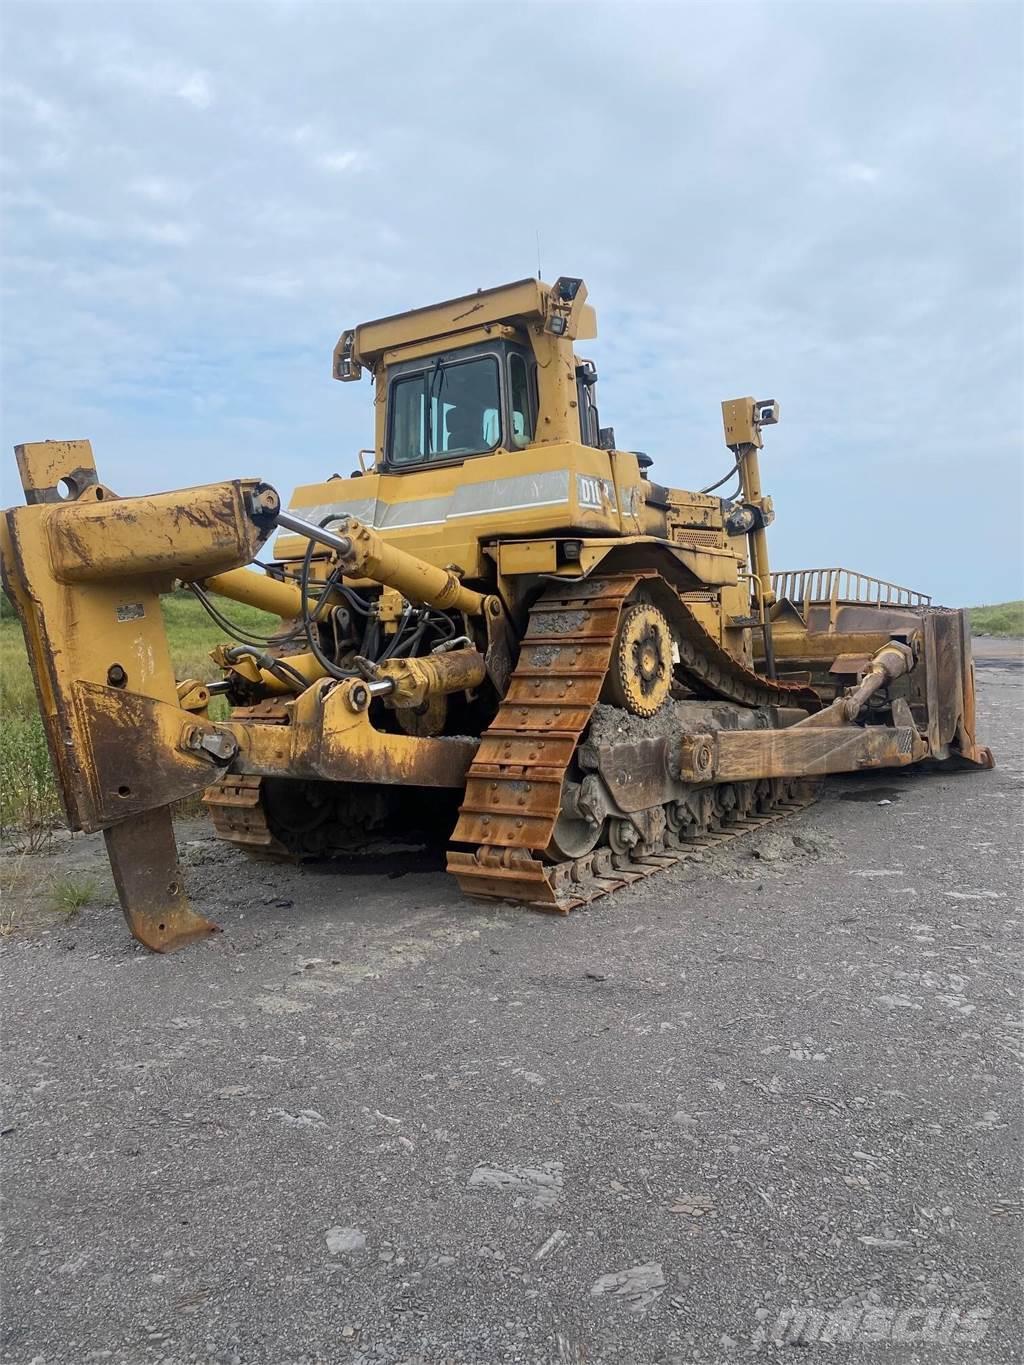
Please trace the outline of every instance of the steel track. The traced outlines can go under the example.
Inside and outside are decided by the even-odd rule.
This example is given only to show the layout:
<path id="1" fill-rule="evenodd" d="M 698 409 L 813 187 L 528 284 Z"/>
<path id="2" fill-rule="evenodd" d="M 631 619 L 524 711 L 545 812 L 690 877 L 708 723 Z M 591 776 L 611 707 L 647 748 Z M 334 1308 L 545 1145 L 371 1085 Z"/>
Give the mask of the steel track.
<path id="1" fill-rule="evenodd" d="M 688 856 L 684 849 L 658 849 L 636 859 L 604 849 L 567 862 L 549 853 L 561 805 L 563 780 L 597 703 L 608 672 L 622 608 L 631 596 L 660 581 L 654 573 L 633 573 L 550 586 L 531 611 L 518 662 L 496 716 L 484 735 L 469 771 L 465 796 L 451 843 L 476 846 L 474 851 L 455 847 L 448 852 L 448 868 L 468 896 L 518 901 L 564 912 Z M 695 690 L 751 706 L 819 704 L 818 696 L 806 688 L 765 679 L 737 662 L 704 629 L 681 600 L 671 622 L 679 640 L 680 670 Z"/>
<path id="2" fill-rule="evenodd" d="M 254 775 L 228 775 L 204 791 L 203 802 L 211 816 L 216 835 L 220 839 L 241 846 L 245 851 L 281 857 L 289 855 L 290 850 L 271 831 L 262 799 L 262 778 Z"/>
<path id="3" fill-rule="evenodd" d="M 628 885 L 685 862 L 702 860 L 704 851 L 774 823 L 811 804 L 817 798 L 816 784 L 774 779 L 772 797 L 759 811 L 740 816 L 717 829 L 709 827 L 697 835 L 641 853 L 616 854 L 609 848 L 601 848 L 579 858 L 548 864 L 512 849 L 510 858 L 499 850 L 480 850 L 477 855 L 449 852 L 448 868 L 456 877 L 464 893 L 472 897 L 516 901 L 537 909 L 566 914 Z"/>

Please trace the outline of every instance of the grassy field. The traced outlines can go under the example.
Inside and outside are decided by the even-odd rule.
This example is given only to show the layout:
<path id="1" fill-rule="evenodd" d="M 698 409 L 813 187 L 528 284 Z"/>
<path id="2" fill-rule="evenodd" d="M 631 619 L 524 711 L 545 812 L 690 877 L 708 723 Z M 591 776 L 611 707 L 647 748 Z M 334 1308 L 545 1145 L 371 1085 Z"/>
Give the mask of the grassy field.
<path id="1" fill-rule="evenodd" d="M 0 831 L 13 827 L 44 828 L 61 819 L 61 808 L 53 778 L 45 736 L 25 653 L 21 627 L 5 599 L 0 598 L 0 815 Z M 180 593 L 162 599 L 176 677 L 214 678 L 219 672 L 207 654 L 225 637 L 190 594 Z M 232 603 L 218 604 L 232 622 L 267 635 L 279 622 L 256 610 Z"/>
<path id="2" fill-rule="evenodd" d="M 21 629 L 5 599 L 0 596 L 0 830 L 15 828 L 47 828 L 61 818 L 60 804 L 51 770 L 48 751 L 25 654 Z M 218 671 L 207 655 L 214 646 L 223 641 L 223 635 L 190 594 L 182 593 L 163 598 L 165 618 L 177 677 L 213 678 Z M 974 633 L 1005 636 L 1024 635 L 1024 600 L 970 609 Z M 266 635 L 276 626 L 276 619 L 237 604 L 220 604 L 233 622 Z"/>
<path id="3" fill-rule="evenodd" d="M 969 610 L 973 634 L 1006 637 L 1015 637 L 1024 636 L 1024 600 L 1017 600 L 995 605 L 974 607 Z"/>

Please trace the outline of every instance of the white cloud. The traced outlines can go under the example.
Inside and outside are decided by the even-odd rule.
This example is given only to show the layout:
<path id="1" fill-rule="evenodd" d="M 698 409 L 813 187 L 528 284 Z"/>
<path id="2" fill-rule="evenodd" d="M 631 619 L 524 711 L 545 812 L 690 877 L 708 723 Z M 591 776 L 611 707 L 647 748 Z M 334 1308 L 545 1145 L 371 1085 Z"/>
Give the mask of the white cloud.
<path id="1" fill-rule="evenodd" d="M 97 75 L 101 82 L 137 91 L 149 96 L 177 98 L 197 110 L 207 110 L 213 101 L 213 89 L 207 74 L 200 70 L 188 70 L 166 60 L 148 60 L 139 53 L 129 52 L 122 56 L 108 58 L 97 67 Z"/>
<path id="2" fill-rule="evenodd" d="M 367 165 L 370 159 L 365 150 L 337 146 L 337 134 L 322 117 L 304 122 L 284 131 L 268 128 L 268 134 L 284 144 L 299 148 L 305 155 L 311 165 L 320 170 L 337 174 L 360 169 Z"/>
<path id="3" fill-rule="evenodd" d="M 56 51 L 65 69 L 81 71 L 87 79 L 95 79 L 102 85 L 136 91 L 152 96 L 176 98 L 198 110 L 207 110 L 214 101 L 214 90 L 208 72 L 187 62 L 156 54 L 150 42 L 138 42 L 125 34 L 107 35 L 92 32 L 79 36 L 65 30 L 56 43 Z"/>
<path id="4" fill-rule="evenodd" d="M 67 208 L 31 190 L 15 190 L 4 195 L 3 202 L 6 210 L 21 209 L 20 224 L 31 229 L 42 222 L 62 234 L 97 242 L 114 242 L 120 240 L 136 240 L 161 245 L 187 246 L 197 236 L 195 224 L 174 220 L 155 221 L 134 217 L 126 217 L 117 212 L 91 213 Z M 10 221 L 14 223 L 14 216 L 9 214 Z"/>
<path id="5" fill-rule="evenodd" d="M 111 300 L 122 306 L 144 297 L 148 305 L 175 301 L 180 292 L 169 275 L 148 263 L 142 266 L 94 265 L 88 268 L 76 267 L 59 269 L 59 288 L 83 299 L 95 301 L 101 300 L 109 307 Z"/>
<path id="6" fill-rule="evenodd" d="M 190 198 L 193 192 L 192 187 L 182 182 L 155 175 L 144 175 L 130 182 L 128 186 L 130 192 L 153 203 L 166 205 L 183 203 Z"/>
<path id="7" fill-rule="evenodd" d="M 49 224 L 59 231 L 95 240 L 109 239 L 113 235 L 112 224 L 90 215 L 47 204 L 44 211 Z"/>
<path id="8" fill-rule="evenodd" d="M 304 280 L 298 275 L 286 273 L 270 273 L 262 275 L 240 276 L 234 282 L 239 289 L 255 294 L 273 298 L 292 298 L 302 292 L 306 286 Z"/>
<path id="9" fill-rule="evenodd" d="M 316 158 L 316 165 L 324 170 L 335 173 L 342 173 L 346 171 L 360 169 L 365 165 L 366 159 L 364 153 L 354 150 L 344 150 L 318 154 Z"/>
<path id="10" fill-rule="evenodd" d="M 204 72 L 196 71 L 187 77 L 178 87 L 175 92 L 177 96 L 197 109 L 207 109 L 212 102 L 213 94 L 209 79 Z"/>
<path id="11" fill-rule="evenodd" d="M 67 165 L 71 155 L 71 148 L 67 144 L 54 142 L 47 142 L 40 147 L 37 159 L 37 164 L 41 170 L 50 171 L 62 169 Z"/>
<path id="12" fill-rule="evenodd" d="M 0 98 L 17 107 L 34 123 L 52 129 L 64 128 L 68 120 L 66 110 L 59 104 L 51 99 L 42 96 L 28 86 L 18 81 L 5 81 L 0 86 Z"/>
<path id="13" fill-rule="evenodd" d="M 154 243 L 162 245 L 183 246 L 192 242 L 197 234 L 194 225 L 175 221 L 152 222 L 138 221 L 130 226 L 128 230 L 131 234 Z"/>
<path id="14" fill-rule="evenodd" d="M 841 167 L 841 173 L 844 179 L 854 183 L 867 184 L 874 184 L 879 178 L 881 173 L 878 167 L 860 161 L 848 162 Z"/>

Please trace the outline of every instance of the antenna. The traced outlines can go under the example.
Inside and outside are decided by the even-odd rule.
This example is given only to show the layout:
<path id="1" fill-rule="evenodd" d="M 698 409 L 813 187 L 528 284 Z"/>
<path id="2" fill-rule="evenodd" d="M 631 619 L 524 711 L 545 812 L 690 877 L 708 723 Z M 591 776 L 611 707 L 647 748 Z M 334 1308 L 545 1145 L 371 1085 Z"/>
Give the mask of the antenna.
<path id="1" fill-rule="evenodd" d="M 537 261 L 537 279 L 539 283 L 542 279 L 540 233 L 538 227 L 536 231 Z"/>

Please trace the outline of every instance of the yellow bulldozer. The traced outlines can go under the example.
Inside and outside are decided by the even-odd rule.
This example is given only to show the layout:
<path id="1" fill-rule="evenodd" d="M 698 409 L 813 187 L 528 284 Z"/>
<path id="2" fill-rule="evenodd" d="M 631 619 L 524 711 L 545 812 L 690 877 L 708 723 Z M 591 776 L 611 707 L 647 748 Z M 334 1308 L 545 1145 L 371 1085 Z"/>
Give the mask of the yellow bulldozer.
<path id="1" fill-rule="evenodd" d="M 774 515 L 758 470 L 763 430 L 778 421 L 778 404 L 744 397 L 722 403 L 729 474 L 697 493 L 658 484 L 647 454 L 621 448 L 598 415 L 595 365 L 577 351 L 597 330 L 584 281 L 562 276 L 552 286 L 530 279 L 360 325 L 343 333 L 332 357 L 335 379 L 374 383 L 375 440 L 351 476 L 297 488 L 287 509 L 275 489 L 254 477 L 147 496 L 119 496 L 99 480 L 88 441 L 49 441 L 16 447 L 26 504 L 6 511 L 0 529 L 4 586 L 20 618 L 70 828 L 104 832 L 116 887 L 131 933 L 151 950 L 168 951 L 217 928 L 190 906 L 177 860 L 172 806 L 203 791 L 218 836 L 262 857 L 303 858 L 349 855 L 390 838 L 447 844 L 447 867 L 466 895 L 567 912 L 798 806 L 821 775 L 934 761 L 991 767 L 991 753 L 976 742 L 974 684 L 966 614 L 933 606 L 925 595 L 840 568 L 771 573 L 765 532 Z M 225 630 L 216 682 L 174 678 L 159 599 L 184 583 Z M 219 600 L 258 606 L 281 623 L 265 637 L 234 625 Z M 257 557 L 274 532 L 273 559 Z"/>

